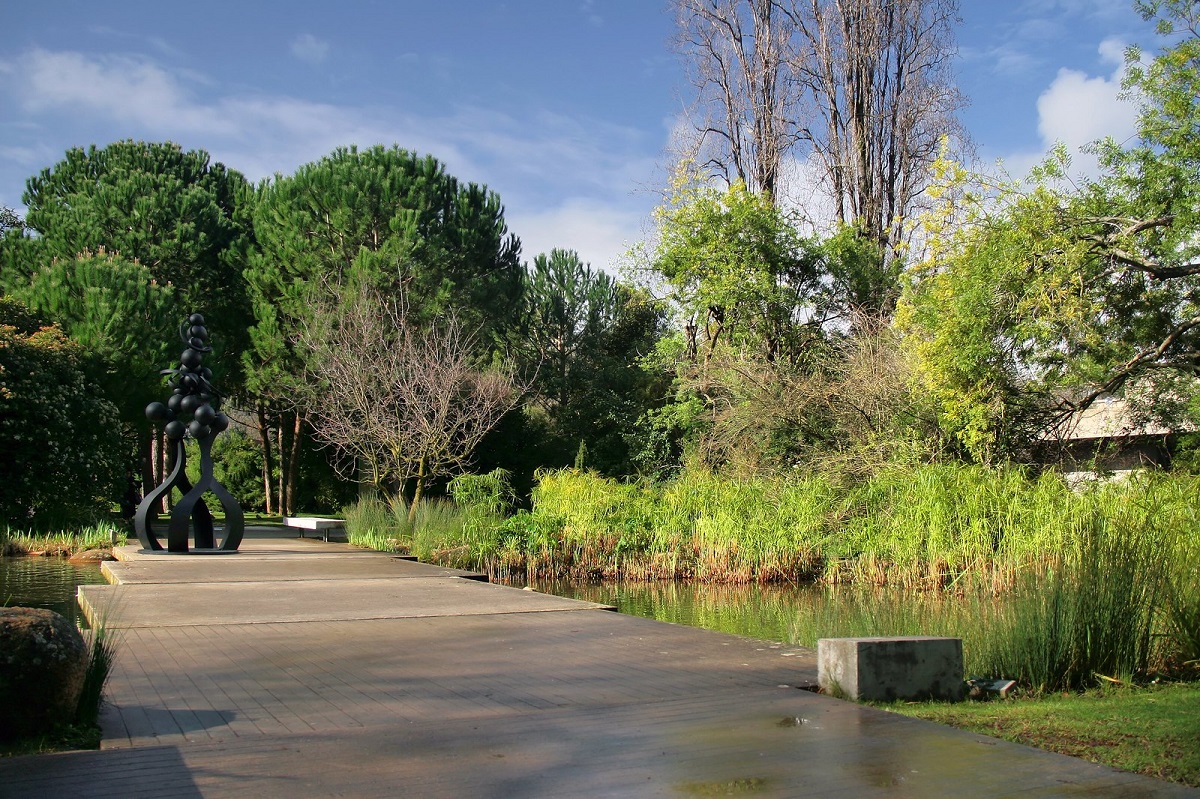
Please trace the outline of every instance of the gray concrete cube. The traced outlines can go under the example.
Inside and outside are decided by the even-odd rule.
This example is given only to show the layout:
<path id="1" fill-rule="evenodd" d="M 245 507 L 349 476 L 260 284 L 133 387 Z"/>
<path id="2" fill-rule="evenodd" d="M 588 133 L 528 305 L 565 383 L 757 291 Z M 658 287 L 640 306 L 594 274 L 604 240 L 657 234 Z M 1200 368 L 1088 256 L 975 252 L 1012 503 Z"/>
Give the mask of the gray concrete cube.
<path id="1" fill-rule="evenodd" d="M 818 640 L 818 680 L 820 688 L 827 693 L 864 701 L 933 700 L 960 701 L 964 695 L 962 646 L 960 638 L 912 637 L 827 638 Z"/>

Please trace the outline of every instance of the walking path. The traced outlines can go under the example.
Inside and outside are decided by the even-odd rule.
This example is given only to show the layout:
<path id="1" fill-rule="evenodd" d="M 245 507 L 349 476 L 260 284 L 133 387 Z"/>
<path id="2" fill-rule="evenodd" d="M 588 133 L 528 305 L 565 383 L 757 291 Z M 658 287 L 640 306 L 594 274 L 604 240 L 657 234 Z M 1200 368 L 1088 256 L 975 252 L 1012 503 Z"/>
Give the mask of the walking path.
<path id="1" fill-rule="evenodd" d="M 262 528 L 249 530 L 241 553 L 218 556 L 148 555 L 127 546 L 106 569 L 115 586 L 82 586 L 79 600 L 88 614 L 103 616 L 121 639 L 101 721 L 104 734 L 101 750 L 0 759 L 0 797 L 532 797 L 1167 797 L 1200 797 L 1197 791 L 798 690 L 816 681 L 814 652 L 617 614 L 599 605 L 488 584 L 475 575 L 315 540 L 286 537 Z"/>

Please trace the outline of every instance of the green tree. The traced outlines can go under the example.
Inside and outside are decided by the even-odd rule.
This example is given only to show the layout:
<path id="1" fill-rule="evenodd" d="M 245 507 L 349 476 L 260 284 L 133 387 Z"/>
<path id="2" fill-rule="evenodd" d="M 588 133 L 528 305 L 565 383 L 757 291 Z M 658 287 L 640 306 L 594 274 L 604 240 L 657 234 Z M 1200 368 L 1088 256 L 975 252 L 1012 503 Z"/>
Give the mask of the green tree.
<path id="1" fill-rule="evenodd" d="M 177 144 L 121 141 L 102 148 L 70 149 L 63 160 L 28 180 L 23 198 L 29 210 L 24 225 L 31 235 L 15 243 L 5 236 L 6 246 L 20 247 L 18 262 L 5 259 L 3 281 L 9 288 L 32 278 L 38 269 L 57 261 L 68 262 L 81 253 L 105 251 L 142 264 L 158 285 L 172 287 L 182 312 L 201 311 L 211 318 L 214 350 L 213 367 L 227 389 L 233 388 L 221 373 L 228 372 L 236 384 L 241 350 L 245 348 L 250 311 L 240 261 L 249 231 L 239 222 L 236 205 L 247 189 L 244 177 L 219 163 L 211 164 L 207 153 L 200 150 L 185 151 Z"/>
<path id="2" fill-rule="evenodd" d="M 507 231 L 499 196 L 477 184 L 460 184 L 435 158 L 418 156 L 402 149 L 377 146 L 364 150 L 340 148 L 320 161 L 302 166 L 295 174 L 260 186 L 253 216 L 258 249 L 251 259 L 250 286 L 256 296 L 276 300 L 285 322 L 302 318 L 308 290 L 325 282 L 340 285 L 352 270 L 381 290 L 406 292 L 414 318 L 431 319 L 453 308 L 467 326 L 480 326 L 486 338 L 512 319 L 521 294 L 520 242 Z"/>
<path id="3" fill-rule="evenodd" d="M 6 454 L 0 461 L 0 522 L 20 528 L 59 528 L 86 520 L 104 511 L 124 486 L 125 445 L 115 407 L 106 400 L 88 370 L 89 360 L 82 347 L 12 298 L 0 295 L 0 446 Z"/>
<path id="4" fill-rule="evenodd" d="M 467 330 L 480 330 L 479 339 L 486 350 L 505 335 L 518 309 L 522 282 L 518 240 L 507 231 L 499 198 L 482 186 L 458 183 L 435 158 L 418 156 L 399 148 L 374 147 L 368 149 L 340 148 L 324 158 L 260 186 L 252 208 L 256 243 L 245 272 L 255 319 L 245 363 L 250 393 L 259 407 L 264 441 L 270 441 L 267 426 L 288 436 L 276 436 L 275 458 L 286 478 L 281 492 L 285 511 L 291 503 L 304 426 L 304 408 L 296 403 L 306 364 L 306 356 L 297 353 L 292 343 L 316 304 L 326 302 L 352 280 L 407 299 L 406 318 L 423 325 L 453 312 Z M 266 464 L 269 470 L 273 455 L 268 448 Z"/>
<path id="5" fill-rule="evenodd" d="M 798 232 L 799 219 L 775 206 L 767 196 L 753 194 L 739 181 L 723 191 L 697 183 L 684 172 L 675 182 L 669 203 L 657 210 L 659 241 L 650 256 L 650 269 L 669 284 L 672 301 L 681 316 L 687 358 L 707 363 L 722 347 L 745 350 L 770 361 L 798 362 L 809 353 L 825 321 L 824 310 L 814 302 L 822 290 L 820 257 Z"/>
<path id="6" fill-rule="evenodd" d="M 1129 146 L 1106 140 L 1096 144 L 1104 171 L 1097 180 L 1066 181 L 1069 162 L 1061 148 L 1030 176 L 1035 187 L 993 186 L 942 166 L 941 207 L 925 217 L 930 255 L 912 270 L 901 322 L 909 328 L 925 385 L 935 395 L 943 428 L 971 458 L 991 460 L 1019 455 L 1031 441 L 1105 393 L 1122 391 L 1143 416 L 1170 422 L 1191 395 L 1200 357 L 1200 108 L 1200 38 L 1196 33 L 1200 11 L 1193 3 L 1171 1 L 1138 4 L 1148 18 L 1158 15 L 1160 32 L 1170 37 L 1168 46 L 1146 64 L 1137 48 L 1130 51 L 1127 86 L 1140 101 L 1138 140 Z"/>
<path id="7" fill-rule="evenodd" d="M 668 288 L 670 300 L 678 315 L 679 329 L 660 343 L 655 360 L 675 373 L 675 392 L 670 405 L 644 416 L 638 433 L 643 443 L 635 448 L 641 466 L 661 473 L 665 453 L 690 452 L 711 467 L 737 462 L 753 469 L 793 466 L 804 452 L 838 447 L 840 439 L 821 402 L 794 403 L 813 381 L 831 381 L 830 371 L 850 350 L 843 346 L 848 335 L 872 335 L 888 316 L 898 291 L 899 261 L 884 259 L 882 247 L 848 226 L 827 239 L 801 236 L 799 216 L 736 183 L 724 192 L 698 183 L 684 175 L 674 183 L 672 201 L 658 211 L 659 239 L 648 258 L 652 275 Z"/>
<path id="8" fill-rule="evenodd" d="M 1095 391 L 1084 400 L 1155 372 L 1195 373 L 1200 357 L 1200 112 L 1200 11 L 1195 3 L 1175 0 L 1136 3 L 1146 19 L 1157 19 L 1157 29 L 1169 43 L 1146 64 L 1139 48 L 1129 49 L 1126 88 L 1140 103 L 1137 141 L 1129 147 L 1110 140 L 1097 143 L 1106 174 L 1075 199 L 1066 218 L 1075 236 L 1089 246 L 1095 268 L 1084 280 L 1103 308 L 1103 335 L 1111 344 L 1088 352 Z"/>
<path id="9" fill-rule="evenodd" d="M 1064 276 L 1080 277 L 1079 268 L 1087 250 L 1057 228 L 1063 196 L 1045 187 L 1023 194 L 1015 184 L 980 193 L 977 180 L 952 163 L 938 165 L 944 181 L 933 192 L 943 205 L 923 218 L 929 255 L 910 270 L 908 284 L 895 320 L 906 336 L 903 344 L 916 365 L 916 374 L 937 409 L 939 427 L 954 450 L 963 457 L 989 463 L 1016 455 L 1046 423 L 1053 403 L 1048 394 L 1054 357 L 1067 351 L 1066 333 L 1083 329 L 1090 306 L 1077 290 L 1082 283 L 1063 282 Z M 1057 334 L 1058 349 L 1050 345 Z"/>
<path id="10" fill-rule="evenodd" d="M 618 293 L 616 281 L 604 272 L 593 272 L 574 251 L 555 249 L 549 254 L 537 255 L 528 273 L 520 338 L 525 347 L 525 358 L 536 370 L 536 388 L 542 396 L 559 407 L 569 406 L 575 384 L 578 380 L 577 367 L 584 352 L 595 348 L 604 330 L 614 322 L 618 309 Z"/>
<path id="11" fill-rule="evenodd" d="M 540 465 L 569 465 L 582 449 L 587 452 L 582 463 L 607 474 L 622 475 L 629 472 L 627 436 L 639 417 L 655 404 L 663 388 L 653 389 L 654 375 L 639 367 L 639 358 L 652 350 L 663 329 L 663 308 L 646 293 L 621 284 L 608 274 L 593 271 L 574 251 L 557 249 L 536 257 L 529 269 L 521 325 L 516 334 L 517 349 L 533 382 L 533 406 L 525 412 L 546 414 Z"/>
<path id="12" fill-rule="evenodd" d="M 98 360 L 94 378 L 103 386 L 106 395 L 120 410 L 122 420 L 137 430 L 147 427 L 143 409 L 163 392 L 159 371 L 170 364 L 181 346 L 176 329 L 181 318 L 172 287 L 158 284 L 148 267 L 102 251 L 95 253 L 84 252 L 71 259 L 58 259 L 37 269 L 26 284 L 11 292 L 32 310 L 56 322 L 57 326 Z"/>

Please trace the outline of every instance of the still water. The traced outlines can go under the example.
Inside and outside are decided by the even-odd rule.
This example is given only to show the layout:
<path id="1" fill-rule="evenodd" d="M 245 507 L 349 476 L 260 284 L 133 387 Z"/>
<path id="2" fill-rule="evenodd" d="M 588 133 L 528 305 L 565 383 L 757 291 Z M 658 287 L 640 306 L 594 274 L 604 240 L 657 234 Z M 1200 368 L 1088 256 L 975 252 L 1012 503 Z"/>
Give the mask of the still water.
<path id="1" fill-rule="evenodd" d="M 541 592 L 612 605 L 621 612 L 669 622 L 813 648 L 820 637 L 876 635 L 968 635 L 978 623 L 1001 608 L 994 597 L 949 596 L 941 593 L 809 585 L 725 585 L 704 583 L 535 581 L 529 586 Z M 73 564 L 61 558 L 25 557 L 0 557 L 0 604 L 49 608 L 75 621 L 80 617 L 75 593 L 78 585 L 106 583 L 98 564 Z"/>
<path id="2" fill-rule="evenodd" d="M 75 596 L 78 585 L 106 583 L 98 563 L 74 564 L 63 558 L 53 557 L 0 557 L 0 605 L 46 608 L 58 612 L 74 622 L 81 618 Z"/>
<path id="3" fill-rule="evenodd" d="M 664 621 L 814 648 L 819 637 L 886 635 L 940 635 L 960 637 L 976 628 L 981 620 L 1002 610 L 1004 602 L 990 596 L 950 595 L 945 593 L 814 585 L 726 585 L 662 582 L 587 583 L 536 581 L 529 586 L 545 593 L 613 605 L 621 612 Z"/>

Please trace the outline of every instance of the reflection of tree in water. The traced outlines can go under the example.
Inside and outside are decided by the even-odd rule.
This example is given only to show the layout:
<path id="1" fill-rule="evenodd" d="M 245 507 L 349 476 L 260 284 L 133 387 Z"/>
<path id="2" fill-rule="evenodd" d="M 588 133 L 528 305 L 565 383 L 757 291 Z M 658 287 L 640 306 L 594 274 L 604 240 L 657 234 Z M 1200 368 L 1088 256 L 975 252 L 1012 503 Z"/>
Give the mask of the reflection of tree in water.
<path id="1" fill-rule="evenodd" d="M 538 581 L 531 584 L 538 591 L 616 606 L 620 612 L 652 619 L 813 648 L 819 638 L 918 635 L 975 636 L 986 619 L 996 617 L 1005 604 L 989 594 L 956 595 L 944 592 L 809 585 L 730 585 L 667 581 L 582 583 L 565 581 Z"/>

